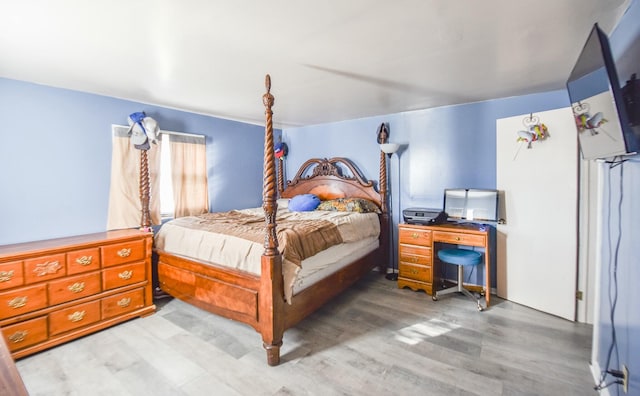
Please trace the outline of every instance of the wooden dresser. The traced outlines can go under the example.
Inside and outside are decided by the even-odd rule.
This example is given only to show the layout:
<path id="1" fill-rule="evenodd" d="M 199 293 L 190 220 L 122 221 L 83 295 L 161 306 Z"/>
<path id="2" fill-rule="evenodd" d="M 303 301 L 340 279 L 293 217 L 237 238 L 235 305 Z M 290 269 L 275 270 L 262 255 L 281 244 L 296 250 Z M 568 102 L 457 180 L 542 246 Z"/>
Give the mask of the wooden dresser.
<path id="1" fill-rule="evenodd" d="M 486 306 L 489 306 L 491 285 L 490 280 L 490 255 L 489 232 L 487 228 L 471 224 L 452 224 L 430 225 L 399 224 L 398 245 L 398 288 L 408 287 L 414 290 L 424 290 L 428 295 L 433 295 L 435 282 L 438 282 L 436 265 L 438 260 L 433 259 L 436 255 L 437 243 L 451 244 L 478 247 L 484 249 L 484 266 L 485 284 L 478 286 L 468 286 L 472 289 L 484 290 L 485 294 Z"/>
<path id="2" fill-rule="evenodd" d="M 108 327 L 136 317 L 150 314 L 155 311 L 152 298 L 151 269 L 152 234 L 136 230 L 121 230 L 86 235 L 10 245 L 0 246 L 0 327 L 13 358 L 19 358 Z"/>

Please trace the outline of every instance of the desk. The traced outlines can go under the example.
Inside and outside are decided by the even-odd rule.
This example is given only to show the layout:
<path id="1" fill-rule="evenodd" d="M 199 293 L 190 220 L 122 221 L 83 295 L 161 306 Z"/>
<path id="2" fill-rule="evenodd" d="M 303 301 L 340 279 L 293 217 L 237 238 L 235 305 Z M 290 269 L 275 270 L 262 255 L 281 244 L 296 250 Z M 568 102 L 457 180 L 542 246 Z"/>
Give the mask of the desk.
<path id="1" fill-rule="evenodd" d="M 484 249 L 484 268 L 485 283 L 484 288 L 480 286 L 479 290 L 484 289 L 487 308 L 490 302 L 490 263 L 489 230 L 487 226 L 483 231 L 477 224 L 463 224 L 447 223 L 439 225 L 427 225 L 399 224 L 398 241 L 398 288 L 408 287 L 414 290 L 423 290 L 430 295 L 434 295 L 434 280 L 437 280 L 436 273 L 436 264 L 439 260 L 434 260 L 438 242 L 452 244 L 479 247 Z"/>

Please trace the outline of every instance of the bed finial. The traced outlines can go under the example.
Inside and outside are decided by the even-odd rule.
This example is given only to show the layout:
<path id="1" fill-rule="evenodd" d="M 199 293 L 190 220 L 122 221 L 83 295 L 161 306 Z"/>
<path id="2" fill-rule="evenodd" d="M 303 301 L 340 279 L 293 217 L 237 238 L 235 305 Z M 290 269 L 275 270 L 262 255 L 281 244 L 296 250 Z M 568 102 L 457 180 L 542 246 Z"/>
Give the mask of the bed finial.
<path id="1" fill-rule="evenodd" d="M 271 79 L 269 74 L 266 74 L 265 79 L 265 87 L 267 92 L 263 95 L 263 103 L 266 108 L 266 112 L 270 112 L 272 107 L 274 103 L 274 96 L 270 93 L 271 85 Z"/>

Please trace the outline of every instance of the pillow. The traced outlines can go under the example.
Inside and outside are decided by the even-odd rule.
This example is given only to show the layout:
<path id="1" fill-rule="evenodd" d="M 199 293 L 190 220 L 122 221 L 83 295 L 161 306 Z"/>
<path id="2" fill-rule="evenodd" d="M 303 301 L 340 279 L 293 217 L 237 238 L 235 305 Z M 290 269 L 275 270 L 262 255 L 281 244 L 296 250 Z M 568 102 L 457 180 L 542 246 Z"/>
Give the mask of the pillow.
<path id="1" fill-rule="evenodd" d="M 316 195 L 312 194 L 300 194 L 302 195 L 297 195 L 290 199 L 288 206 L 289 211 L 312 211 L 316 209 L 320 203 L 320 199 Z"/>
<path id="2" fill-rule="evenodd" d="M 335 211 L 353 212 L 364 213 L 382 213 L 375 203 L 369 200 L 362 198 L 339 198 L 337 199 L 324 201 L 319 204 L 316 210 Z"/>

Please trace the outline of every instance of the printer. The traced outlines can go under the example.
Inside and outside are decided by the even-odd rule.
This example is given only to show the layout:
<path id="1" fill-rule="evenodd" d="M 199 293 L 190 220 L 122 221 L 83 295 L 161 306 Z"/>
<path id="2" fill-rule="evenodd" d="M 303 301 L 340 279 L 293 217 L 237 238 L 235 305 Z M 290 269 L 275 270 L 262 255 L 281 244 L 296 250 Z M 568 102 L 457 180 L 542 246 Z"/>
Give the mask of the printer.
<path id="1" fill-rule="evenodd" d="M 447 221 L 448 217 L 447 213 L 440 209 L 426 208 L 408 208 L 403 210 L 403 214 L 404 222 L 409 224 L 413 224 L 432 225 L 441 224 Z"/>

